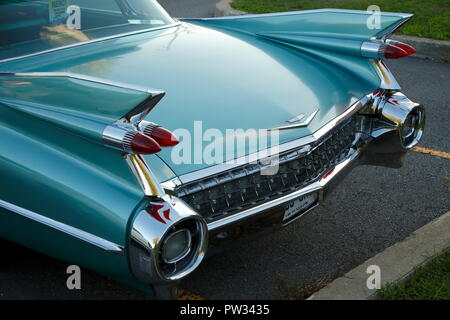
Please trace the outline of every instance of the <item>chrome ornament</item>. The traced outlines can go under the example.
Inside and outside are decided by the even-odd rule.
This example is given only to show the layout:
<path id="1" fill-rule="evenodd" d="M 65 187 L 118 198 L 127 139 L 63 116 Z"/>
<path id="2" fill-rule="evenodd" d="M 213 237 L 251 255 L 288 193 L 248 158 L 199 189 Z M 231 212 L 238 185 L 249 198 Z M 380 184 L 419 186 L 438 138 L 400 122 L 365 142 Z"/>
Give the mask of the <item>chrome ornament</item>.
<path id="1" fill-rule="evenodd" d="M 312 121 L 316 116 L 319 113 L 320 109 L 317 109 L 316 111 L 303 121 L 301 121 L 305 118 L 305 114 L 301 114 L 291 119 L 286 121 L 287 122 L 291 124 L 291 125 L 279 127 L 271 129 L 272 130 L 276 130 L 291 129 L 296 128 L 307 127 Z"/>
<path id="2" fill-rule="evenodd" d="M 300 121 L 305 118 L 305 115 L 303 114 L 301 114 L 289 120 L 286 121 L 289 123 L 295 123 Z"/>

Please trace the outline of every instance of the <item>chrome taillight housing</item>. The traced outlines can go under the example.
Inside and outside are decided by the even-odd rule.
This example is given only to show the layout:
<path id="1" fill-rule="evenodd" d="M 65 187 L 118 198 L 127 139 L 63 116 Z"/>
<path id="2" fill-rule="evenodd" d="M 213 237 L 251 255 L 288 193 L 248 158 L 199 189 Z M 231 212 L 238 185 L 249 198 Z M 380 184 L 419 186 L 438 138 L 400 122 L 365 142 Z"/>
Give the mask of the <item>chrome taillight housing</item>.
<path id="1" fill-rule="evenodd" d="M 208 230 L 205 220 L 180 199 L 166 195 L 162 198 L 153 200 L 137 214 L 132 223 L 130 234 L 129 251 L 129 256 L 131 269 L 136 278 L 142 282 L 153 285 L 170 283 L 184 278 L 198 267 L 206 254 L 208 239 Z"/>
<path id="2" fill-rule="evenodd" d="M 106 146 L 128 153 L 135 154 L 154 154 L 160 152 L 163 147 L 171 147 L 176 145 L 180 142 L 173 133 L 159 125 L 144 121 L 142 121 L 137 127 L 131 124 L 125 123 L 116 123 L 106 127 L 103 133 L 103 141 Z"/>
<path id="3" fill-rule="evenodd" d="M 422 137 L 426 119 L 425 108 L 420 104 L 412 101 L 400 92 L 397 92 L 384 95 L 374 95 L 376 102 L 375 111 L 378 118 L 382 123 L 381 127 L 385 130 L 383 123 L 398 130 L 400 140 L 400 144 L 403 149 L 409 149 L 417 145 L 421 138 Z"/>
<path id="4" fill-rule="evenodd" d="M 362 43 L 361 50 L 361 55 L 364 57 L 376 59 L 380 59 L 384 58 L 389 59 L 395 59 L 405 57 L 413 54 L 417 51 L 411 46 L 402 42 L 391 40 L 382 41 L 380 40 L 370 40 Z"/>
<path id="5" fill-rule="evenodd" d="M 150 122 L 146 121 L 142 121 L 139 125 L 139 127 L 144 134 L 152 138 L 157 142 L 158 142 L 161 147 L 172 147 L 178 144 L 179 142 L 178 138 L 170 131 L 157 124 Z"/>

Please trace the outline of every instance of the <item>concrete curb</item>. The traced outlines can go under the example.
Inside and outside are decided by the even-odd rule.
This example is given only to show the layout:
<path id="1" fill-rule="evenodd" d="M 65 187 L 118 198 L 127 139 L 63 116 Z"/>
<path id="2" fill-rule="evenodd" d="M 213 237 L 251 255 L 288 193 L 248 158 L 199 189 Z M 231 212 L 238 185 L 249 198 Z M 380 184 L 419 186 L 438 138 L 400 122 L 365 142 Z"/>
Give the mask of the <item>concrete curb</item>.
<path id="1" fill-rule="evenodd" d="M 335 280 L 331 283 L 311 296 L 308 300 L 366 300 L 374 298 L 376 290 L 367 288 L 367 279 L 373 273 L 367 273 L 368 266 L 378 266 L 381 271 L 381 286 L 390 283 L 394 283 L 406 278 L 416 267 L 425 263 L 434 256 L 442 253 L 446 250 L 450 248 L 450 212 L 449 212 L 414 232 L 406 239 L 390 247 L 349 272 L 342 277 Z"/>
<path id="2" fill-rule="evenodd" d="M 436 40 L 432 39 L 422 38 L 412 36 L 394 35 L 392 38 L 405 43 L 412 45 L 418 52 L 413 56 L 420 58 L 436 60 L 447 62 L 450 62 L 450 41 Z M 216 17 L 229 16 L 244 15 L 249 13 L 241 11 L 232 8 L 231 4 L 233 0 L 221 0 L 216 6 L 214 16 Z"/>

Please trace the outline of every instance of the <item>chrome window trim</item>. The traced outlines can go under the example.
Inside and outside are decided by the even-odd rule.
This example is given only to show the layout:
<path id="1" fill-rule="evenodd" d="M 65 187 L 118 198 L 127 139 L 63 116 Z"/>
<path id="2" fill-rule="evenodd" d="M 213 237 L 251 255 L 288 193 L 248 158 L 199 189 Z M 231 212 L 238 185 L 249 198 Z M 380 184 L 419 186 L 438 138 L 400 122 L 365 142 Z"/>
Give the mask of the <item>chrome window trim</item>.
<path id="1" fill-rule="evenodd" d="M 147 32 L 160 30 L 178 26 L 182 23 L 176 22 L 163 26 L 145 29 L 126 33 L 122 33 L 115 35 L 91 40 L 73 44 L 51 49 L 41 51 L 30 54 L 15 57 L 6 59 L 0 60 L 0 64 L 3 63 L 9 62 L 31 57 L 54 52 L 62 50 L 76 47 L 90 44 L 109 40 L 123 37 L 128 36 L 139 34 Z"/>
<path id="2" fill-rule="evenodd" d="M 266 158 L 294 149 L 304 147 L 304 151 L 307 152 L 310 145 L 314 143 L 329 132 L 336 126 L 346 119 L 360 110 L 372 99 L 371 95 L 367 95 L 355 103 L 340 115 L 329 122 L 313 134 L 291 141 L 236 159 L 220 164 L 182 175 L 176 178 L 163 182 L 162 185 L 165 189 L 172 190 L 181 184 L 189 183 L 213 175 L 242 166 L 244 164 L 251 163 Z"/>
<path id="3" fill-rule="evenodd" d="M 23 208 L 2 200 L 0 200 L 0 207 L 17 214 L 25 218 L 33 221 L 65 234 L 71 237 L 86 243 L 100 249 L 111 253 L 118 254 L 123 254 L 123 248 L 119 245 L 82 230 L 68 225 Z"/>
<path id="4" fill-rule="evenodd" d="M 179 20 L 229 20 L 240 19 L 253 18 L 275 16 L 283 16 L 292 15 L 305 14 L 325 12 L 346 13 L 355 14 L 361 14 L 372 15 L 372 12 L 361 10 L 334 9 L 327 8 L 323 9 L 305 10 L 299 11 L 295 11 L 281 12 L 261 14 L 252 14 L 233 16 L 216 17 L 208 18 L 190 18 L 192 19 L 184 18 Z M 392 16 L 399 16 L 405 19 L 410 18 L 414 15 L 407 13 L 383 12 L 382 10 L 381 15 Z"/>

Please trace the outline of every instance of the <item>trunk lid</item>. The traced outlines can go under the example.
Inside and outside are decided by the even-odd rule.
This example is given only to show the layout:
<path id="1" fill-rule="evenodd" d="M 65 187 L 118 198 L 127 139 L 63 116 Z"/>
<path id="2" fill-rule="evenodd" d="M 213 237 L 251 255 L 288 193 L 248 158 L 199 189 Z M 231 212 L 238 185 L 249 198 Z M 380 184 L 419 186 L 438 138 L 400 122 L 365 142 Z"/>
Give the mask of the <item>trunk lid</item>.
<path id="1" fill-rule="evenodd" d="M 238 32 L 216 30 L 188 23 L 183 23 L 177 27 L 79 46 L 0 65 L 3 72 L 70 72 L 98 77 L 114 81 L 155 88 L 166 92 L 166 96 L 146 118 L 150 121 L 156 122 L 173 131 L 184 129 L 190 133 L 192 140 L 202 138 L 194 137 L 196 121 L 201 121 L 202 130 L 215 129 L 226 135 L 226 129 L 266 129 L 289 125 L 287 121 L 301 115 L 307 118 L 318 111 L 315 117 L 307 127 L 280 131 L 279 144 L 311 134 L 333 119 L 366 94 L 378 88 L 380 79 L 373 67 L 372 62 L 367 59 L 332 53 L 318 54 L 296 50 L 253 35 Z M 180 164 L 173 158 L 172 149 L 166 149 L 158 155 L 178 176 L 211 166 L 211 163 L 199 162 L 195 159 L 194 142 L 191 148 L 191 163 Z M 243 150 L 235 150 L 223 159 L 227 160 L 253 151 L 246 145 Z M 227 136 L 214 142 L 224 148 Z M 206 146 L 212 142 L 199 142 Z"/>

